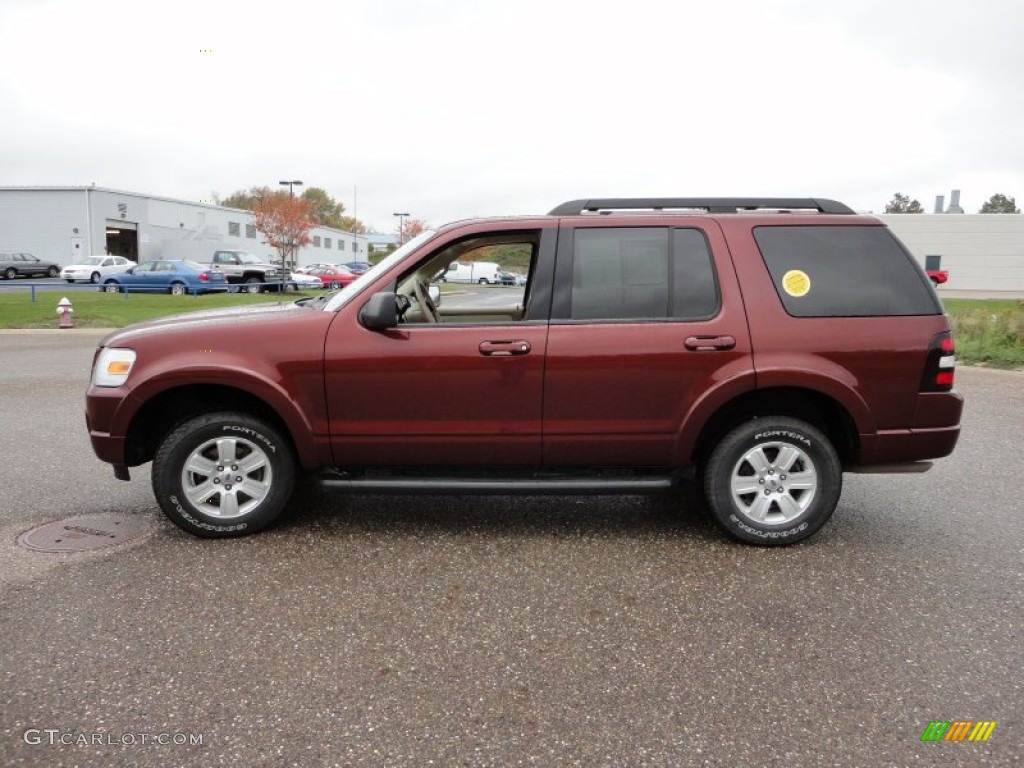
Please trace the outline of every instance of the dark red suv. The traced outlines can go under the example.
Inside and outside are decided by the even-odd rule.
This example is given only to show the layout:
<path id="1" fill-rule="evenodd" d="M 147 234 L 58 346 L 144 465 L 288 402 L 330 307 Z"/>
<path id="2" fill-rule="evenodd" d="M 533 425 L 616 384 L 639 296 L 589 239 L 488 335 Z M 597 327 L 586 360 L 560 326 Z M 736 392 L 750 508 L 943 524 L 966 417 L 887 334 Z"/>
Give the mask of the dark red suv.
<path id="1" fill-rule="evenodd" d="M 422 233 L 336 295 L 245 309 L 197 313 L 133 326 L 107 336 L 97 353 L 86 405 L 94 451 L 126 480 L 129 468 L 151 461 L 155 496 L 172 521 L 196 535 L 214 537 L 252 533 L 268 525 L 285 509 L 297 478 L 363 492 L 635 493 L 667 488 L 696 471 L 715 520 L 734 538 L 760 544 L 792 544 L 824 525 L 839 501 L 843 471 L 919 471 L 954 450 L 963 399 L 953 391 L 954 357 L 949 322 L 923 270 L 882 223 L 825 199 L 657 198 L 572 201 L 544 216 L 464 221 Z M 439 307 L 430 288 L 452 262 L 478 259 L 529 269 L 526 286 L 461 288 Z"/>

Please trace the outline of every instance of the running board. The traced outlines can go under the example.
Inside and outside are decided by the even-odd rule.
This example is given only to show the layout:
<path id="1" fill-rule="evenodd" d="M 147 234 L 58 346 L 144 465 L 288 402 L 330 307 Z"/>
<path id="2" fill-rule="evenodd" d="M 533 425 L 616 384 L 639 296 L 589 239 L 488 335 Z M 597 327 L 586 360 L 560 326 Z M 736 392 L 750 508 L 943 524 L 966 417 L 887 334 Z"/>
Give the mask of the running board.
<path id="1" fill-rule="evenodd" d="M 899 463 L 857 466 L 844 468 L 845 472 L 857 474 L 913 474 L 925 472 L 932 468 L 934 462 L 928 461 L 918 461 L 916 462 Z"/>
<path id="2" fill-rule="evenodd" d="M 519 475 L 515 474 L 478 476 L 459 474 L 450 475 L 364 474 L 337 471 L 320 474 L 320 483 L 327 488 L 358 493 L 419 494 L 599 494 L 631 493 L 636 494 L 654 493 L 669 490 L 677 485 L 677 477 L 671 474 L 623 475 L 580 475 L 539 474 Z"/>

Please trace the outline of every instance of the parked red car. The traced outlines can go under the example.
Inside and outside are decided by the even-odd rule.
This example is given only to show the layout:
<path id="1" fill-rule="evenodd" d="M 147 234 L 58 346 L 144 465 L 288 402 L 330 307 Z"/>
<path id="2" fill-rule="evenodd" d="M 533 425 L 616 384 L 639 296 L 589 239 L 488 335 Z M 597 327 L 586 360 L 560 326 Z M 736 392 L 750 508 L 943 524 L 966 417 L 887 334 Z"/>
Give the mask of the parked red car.
<path id="1" fill-rule="evenodd" d="M 806 539 L 825 524 L 839 503 L 844 472 L 921 472 L 956 446 L 963 399 L 954 389 L 955 354 L 949 319 L 915 259 L 882 222 L 832 200 L 781 198 L 650 198 L 570 201 L 541 216 L 461 221 L 422 233 L 388 256 L 346 290 L 297 302 L 162 319 L 116 331 L 100 342 L 86 399 L 87 422 L 94 451 L 127 481 L 130 468 L 151 461 L 154 496 L 173 523 L 200 537 L 239 536 L 267 527 L 285 511 L 296 483 L 318 482 L 331 489 L 366 492 L 641 493 L 670 489 L 687 473 L 700 481 L 711 515 L 725 533 L 744 542 L 776 546 Z M 429 285 L 453 263 L 506 249 L 530 261 L 523 293 L 500 290 L 470 310 L 436 304 Z"/>
<path id="2" fill-rule="evenodd" d="M 306 273 L 314 276 L 319 277 L 325 288 L 332 289 L 337 289 L 345 287 L 357 279 L 358 276 L 346 267 L 339 265 L 332 266 L 318 266 L 310 268 Z"/>
<path id="3" fill-rule="evenodd" d="M 927 274 L 933 285 L 937 287 L 938 285 L 946 283 L 948 279 L 948 271 L 944 270 L 927 270 Z"/>

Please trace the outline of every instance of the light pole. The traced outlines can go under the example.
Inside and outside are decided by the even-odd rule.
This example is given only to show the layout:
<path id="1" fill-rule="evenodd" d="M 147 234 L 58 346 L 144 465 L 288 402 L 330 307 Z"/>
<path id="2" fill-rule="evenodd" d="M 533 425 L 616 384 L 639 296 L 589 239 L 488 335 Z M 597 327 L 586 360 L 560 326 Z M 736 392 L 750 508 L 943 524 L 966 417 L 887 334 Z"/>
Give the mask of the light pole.
<path id="1" fill-rule="evenodd" d="M 290 197 L 294 199 L 294 192 L 293 187 L 297 185 L 300 186 L 304 184 L 301 180 L 283 180 L 278 183 L 283 186 L 288 186 L 289 188 Z M 288 247 L 288 261 L 294 264 L 294 252 L 295 248 L 293 240 L 289 240 Z"/>
<path id="2" fill-rule="evenodd" d="M 404 218 L 410 215 L 408 212 L 397 212 L 392 215 L 399 217 L 399 236 L 398 243 L 399 247 L 403 245 L 404 237 Z"/>

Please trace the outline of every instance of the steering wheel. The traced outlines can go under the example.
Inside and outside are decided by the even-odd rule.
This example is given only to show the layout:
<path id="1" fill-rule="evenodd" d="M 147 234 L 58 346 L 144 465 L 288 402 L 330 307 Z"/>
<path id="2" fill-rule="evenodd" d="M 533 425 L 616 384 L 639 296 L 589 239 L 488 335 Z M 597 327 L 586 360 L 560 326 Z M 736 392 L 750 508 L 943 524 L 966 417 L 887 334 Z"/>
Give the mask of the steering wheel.
<path id="1" fill-rule="evenodd" d="M 426 280 L 416 280 L 414 288 L 415 295 L 418 302 L 428 323 L 437 323 L 441 322 L 441 317 L 439 311 L 429 295 L 429 286 Z"/>
<path id="2" fill-rule="evenodd" d="M 401 294 L 396 294 L 396 309 L 399 322 L 404 322 L 404 317 L 406 313 L 411 307 L 411 301 L 407 295 Z"/>

